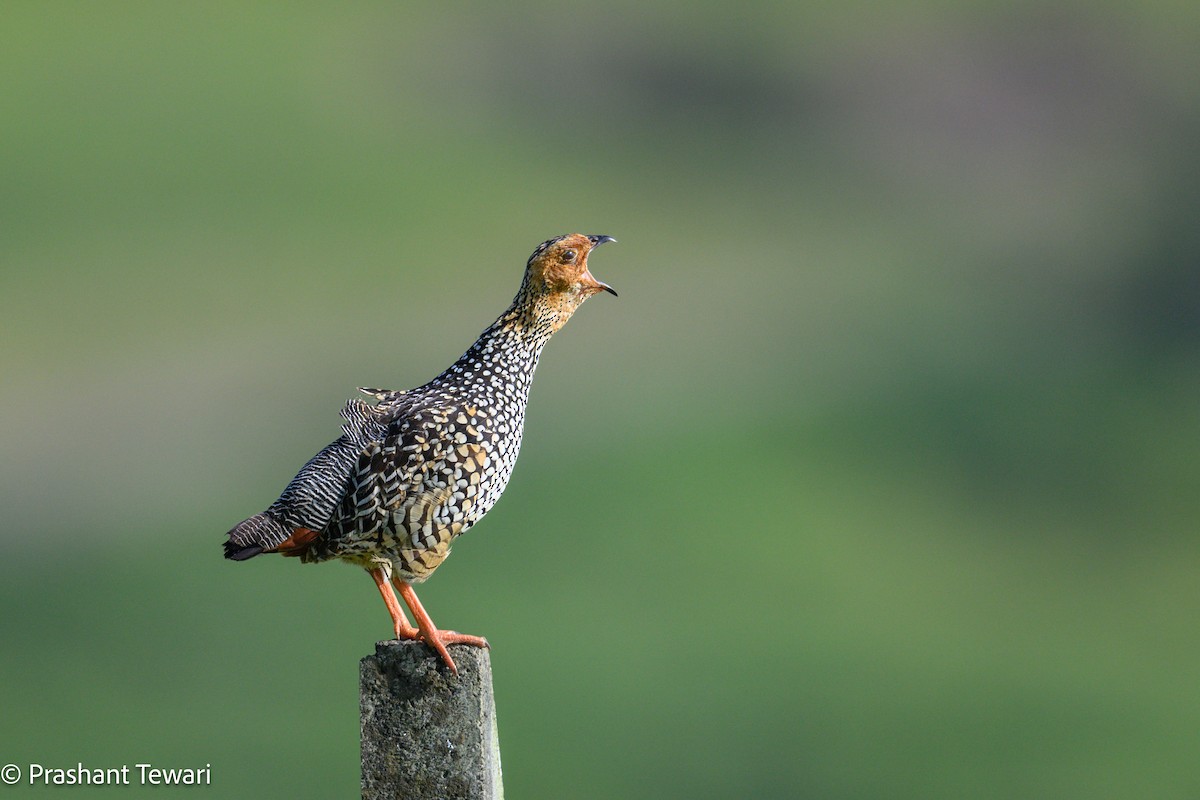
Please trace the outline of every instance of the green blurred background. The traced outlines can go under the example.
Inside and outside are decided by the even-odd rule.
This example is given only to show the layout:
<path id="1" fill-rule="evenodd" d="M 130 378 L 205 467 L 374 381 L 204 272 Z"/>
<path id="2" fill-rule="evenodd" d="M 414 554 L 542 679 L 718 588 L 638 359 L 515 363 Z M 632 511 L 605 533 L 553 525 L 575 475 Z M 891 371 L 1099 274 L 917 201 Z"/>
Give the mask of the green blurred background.
<path id="1" fill-rule="evenodd" d="M 1200 5 L 979 2 L 905 5 L 740 3 L 496 4 L 6 3 L 0 13 L 0 604 L 0 763 L 212 765 L 213 786 L 187 796 L 333 798 L 358 794 L 357 661 L 391 630 L 377 592 L 359 570 L 266 558 L 239 565 L 221 560 L 223 531 L 271 502 L 302 462 L 338 433 L 337 411 L 356 385 L 412 387 L 440 372 L 505 307 L 537 242 L 569 230 L 617 236 L 591 264 L 622 296 L 593 299 L 547 349 L 533 391 L 522 458 L 504 499 L 421 593 L 438 624 L 491 639 L 506 789 L 510 798 L 1194 798 L 1200 795 L 1200 713 L 1196 523 L 1200 516 Z M 172 796 L 171 790 L 74 790 L 81 796 Z M 0 787 L 1 797 L 63 793 Z"/>

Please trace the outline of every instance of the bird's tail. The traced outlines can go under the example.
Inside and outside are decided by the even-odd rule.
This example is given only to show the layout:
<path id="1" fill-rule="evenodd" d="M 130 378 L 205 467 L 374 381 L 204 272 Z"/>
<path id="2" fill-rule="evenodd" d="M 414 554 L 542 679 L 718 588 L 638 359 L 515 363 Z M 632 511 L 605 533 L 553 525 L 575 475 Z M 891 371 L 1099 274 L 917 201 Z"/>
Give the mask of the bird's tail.
<path id="1" fill-rule="evenodd" d="M 273 516 L 265 512 L 255 515 L 239 523 L 227 533 L 228 539 L 224 544 L 225 558 L 237 561 L 242 561 L 272 550 L 289 537 L 290 533 L 289 529 Z"/>

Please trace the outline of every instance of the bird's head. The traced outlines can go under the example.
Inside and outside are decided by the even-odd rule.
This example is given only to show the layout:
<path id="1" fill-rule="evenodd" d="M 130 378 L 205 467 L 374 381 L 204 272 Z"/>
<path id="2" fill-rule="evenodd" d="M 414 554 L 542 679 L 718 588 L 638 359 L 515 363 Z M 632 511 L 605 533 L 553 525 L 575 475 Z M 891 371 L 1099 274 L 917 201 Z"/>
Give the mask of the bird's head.
<path id="1" fill-rule="evenodd" d="M 548 240 L 539 245 L 527 262 L 525 281 L 530 291 L 537 295 L 547 296 L 562 295 L 565 300 L 578 300 L 574 305 L 596 293 L 606 291 L 616 296 L 616 292 L 608 285 L 594 278 L 588 269 L 588 256 L 593 249 L 607 242 L 616 242 L 611 236 L 602 235 L 569 234 Z"/>
<path id="2" fill-rule="evenodd" d="M 562 327 L 578 307 L 589 297 L 600 292 L 617 293 L 611 287 L 595 278 L 587 267 L 590 252 L 602 244 L 617 241 L 606 235 L 569 234 L 548 240 L 537 247 L 528 260 L 521 289 L 514 304 L 521 310 L 524 323 L 536 328 L 548 327 L 550 334 Z"/>

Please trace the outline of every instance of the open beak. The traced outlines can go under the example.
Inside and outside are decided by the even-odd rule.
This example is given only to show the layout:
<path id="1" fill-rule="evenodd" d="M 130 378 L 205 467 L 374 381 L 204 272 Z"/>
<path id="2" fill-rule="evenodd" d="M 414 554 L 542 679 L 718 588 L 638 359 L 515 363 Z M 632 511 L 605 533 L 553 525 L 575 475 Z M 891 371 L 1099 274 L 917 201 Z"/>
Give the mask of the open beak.
<path id="1" fill-rule="evenodd" d="M 592 249 L 609 242 L 616 243 L 616 239 L 607 235 L 589 235 L 587 237 L 592 244 Z M 614 296 L 618 296 L 616 291 L 610 286 L 602 282 L 597 280 L 591 275 L 589 270 L 586 275 L 593 282 L 596 291 L 606 291 Z"/>

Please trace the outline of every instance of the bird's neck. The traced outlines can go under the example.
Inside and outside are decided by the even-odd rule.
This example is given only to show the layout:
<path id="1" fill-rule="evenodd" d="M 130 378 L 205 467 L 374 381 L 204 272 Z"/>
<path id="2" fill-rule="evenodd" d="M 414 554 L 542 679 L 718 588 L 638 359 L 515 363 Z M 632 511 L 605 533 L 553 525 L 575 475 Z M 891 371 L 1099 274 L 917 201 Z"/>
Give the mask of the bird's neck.
<path id="1" fill-rule="evenodd" d="M 520 290 L 509 307 L 492 326 L 501 328 L 541 349 L 553 334 L 562 328 L 571 317 L 582 301 L 582 297 L 563 292 L 551 294 L 533 292 L 524 282 Z"/>
<path id="2" fill-rule="evenodd" d="M 471 381 L 481 377 L 494 386 L 502 385 L 517 397 L 526 397 L 542 350 L 553 334 L 561 328 L 574 310 L 548 300 L 545 296 L 534 296 L 522 290 L 508 308 L 478 338 L 446 373 Z"/>

